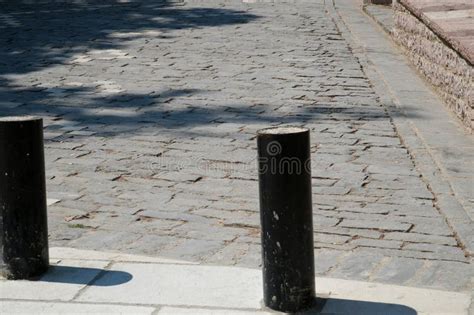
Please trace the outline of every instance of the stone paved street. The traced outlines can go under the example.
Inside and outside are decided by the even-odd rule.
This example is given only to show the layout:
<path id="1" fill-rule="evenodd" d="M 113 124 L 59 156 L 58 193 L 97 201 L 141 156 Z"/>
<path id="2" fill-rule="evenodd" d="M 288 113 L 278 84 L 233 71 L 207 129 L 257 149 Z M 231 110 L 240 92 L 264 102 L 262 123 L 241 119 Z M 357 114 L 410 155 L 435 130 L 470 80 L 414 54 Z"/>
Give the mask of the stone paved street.
<path id="1" fill-rule="evenodd" d="M 130 2 L 90 1 L 87 5 L 58 2 L 20 6 L 17 1 L 3 1 L 0 13 L 0 115 L 30 114 L 44 117 L 50 236 L 50 245 L 163 257 L 213 265 L 228 265 L 256 268 L 260 267 L 260 242 L 255 133 L 258 129 L 279 124 L 305 126 L 311 129 L 316 268 L 319 276 L 466 291 L 472 290 L 474 273 L 471 255 L 447 220 L 428 179 L 424 175 L 394 124 L 394 118 L 403 119 L 402 114 L 388 110 L 353 50 L 327 9 L 328 4 L 321 0 L 273 3 L 244 3 L 237 1 L 189 1 L 185 3 L 143 0 Z"/>

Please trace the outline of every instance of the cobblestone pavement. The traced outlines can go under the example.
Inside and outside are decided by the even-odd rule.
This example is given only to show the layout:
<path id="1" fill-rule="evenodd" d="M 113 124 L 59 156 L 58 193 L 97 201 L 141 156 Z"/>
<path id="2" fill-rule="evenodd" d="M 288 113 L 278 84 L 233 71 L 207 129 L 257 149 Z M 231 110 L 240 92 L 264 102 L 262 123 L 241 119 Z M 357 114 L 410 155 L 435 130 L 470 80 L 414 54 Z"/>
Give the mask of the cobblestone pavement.
<path id="1" fill-rule="evenodd" d="M 249 4 L 229 1 L 199 1 L 184 4 L 149 1 L 123 3 L 93 2 L 86 5 L 57 3 L 20 5 L 16 2 L 2 2 L 0 21 L 0 114 L 36 114 L 45 118 L 50 245 L 104 250 L 176 258 L 208 264 L 259 267 L 260 260 L 255 132 L 260 128 L 282 124 L 307 126 L 312 132 L 312 162 L 316 265 L 317 275 L 419 286 L 429 286 L 462 291 L 471 289 L 472 265 L 456 235 L 438 209 L 428 183 L 417 170 L 392 121 L 359 63 L 320 0 L 310 2 Z"/>

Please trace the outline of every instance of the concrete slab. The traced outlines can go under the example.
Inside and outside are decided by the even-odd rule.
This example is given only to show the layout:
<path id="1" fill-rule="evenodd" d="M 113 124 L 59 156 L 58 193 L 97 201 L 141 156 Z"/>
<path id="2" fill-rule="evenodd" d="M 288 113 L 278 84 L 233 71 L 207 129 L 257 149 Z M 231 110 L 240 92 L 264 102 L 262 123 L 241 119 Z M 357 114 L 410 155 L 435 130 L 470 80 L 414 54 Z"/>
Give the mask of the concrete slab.
<path id="1" fill-rule="evenodd" d="M 423 289 L 401 286 L 389 285 L 328 278 L 316 278 L 317 292 L 329 292 L 330 298 L 325 305 L 323 309 L 323 313 L 336 314 L 413 314 L 429 314 L 433 315 L 438 314 L 468 314 L 467 310 L 470 304 L 470 299 L 469 295 L 462 293 Z"/>
<path id="2" fill-rule="evenodd" d="M 247 308 L 259 309 L 262 294 L 260 270 L 240 268 L 213 266 L 173 265 L 155 264 L 117 263 L 112 266 L 111 270 L 131 273 L 134 279 L 120 286 L 108 287 L 108 283 L 114 281 L 114 274 L 106 274 L 97 281 L 94 286 L 85 290 L 77 300 L 87 302 L 120 303 L 156 304 L 185 306 L 189 305 L 196 306 L 225 307 L 238 309 Z"/>
<path id="3" fill-rule="evenodd" d="M 387 33 L 391 33 L 394 24 L 393 13 L 391 6 L 379 5 L 365 5 L 367 6 L 363 6 L 363 10 L 377 22 Z"/>
<path id="4" fill-rule="evenodd" d="M 254 314 L 259 315 L 268 315 L 273 313 L 262 311 L 246 311 L 227 309 L 217 309 L 195 308 L 186 308 L 168 307 L 164 307 L 159 310 L 158 315 L 219 315 L 223 314 L 230 315 L 250 315 Z"/>
<path id="5" fill-rule="evenodd" d="M 92 314 L 90 313 L 99 314 L 151 314 L 155 311 L 155 307 L 135 306 L 109 305 L 104 305 L 80 303 L 69 303 L 47 302 L 17 301 L 0 301 L 0 309 L 3 314 L 76 314 L 83 313 Z"/>
<path id="6" fill-rule="evenodd" d="M 262 308 L 262 283 L 261 270 L 231 267 L 158 263 L 146 262 L 149 257 L 138 257 L 140 262 L 123 262 L 88 260 L 88 255 L 95 258 L 109 255 L 99 252 L 91 255 L 91 251 L 71 250 L 63 250 L 69 257 L 73 254 L 78 260 L 61 259 L 60 266 L 54 267 L 39 281 L 8 281 L 4 280 L 0 282 L 0 309 L 2 314 L 17 313 L 130 313 L 149 314 L 153 312 L 159 314 L 233 314 L 237 315 L 254 314 L 270 314 L 274 312 Z M 471 299 L 470 294 L 355 281 L 317 277 L 316 282 L 317 295 L 328 299 L 319 314 L 420 314 L 467 314 Z M 316 314 L 319 310 L 313 309 L 303 314 Z M 67 270 L 75 266 L 76 270 Z"/>
<path id="7" fill-rule="evenodd" d="M 36 281 L 16 280 L 18 281 L 0 281 L 0 297 L 3 299 L 23 299 L 28 300 L 59 301 L 69 301 L 73 299 L 75 295 L 96 277 L 106 266 L 109 262 L 90 260 L 83 260 L 79 261 L 71 260 L 63 260 L 56 266 L 51 266 L 47 274 Z"/>

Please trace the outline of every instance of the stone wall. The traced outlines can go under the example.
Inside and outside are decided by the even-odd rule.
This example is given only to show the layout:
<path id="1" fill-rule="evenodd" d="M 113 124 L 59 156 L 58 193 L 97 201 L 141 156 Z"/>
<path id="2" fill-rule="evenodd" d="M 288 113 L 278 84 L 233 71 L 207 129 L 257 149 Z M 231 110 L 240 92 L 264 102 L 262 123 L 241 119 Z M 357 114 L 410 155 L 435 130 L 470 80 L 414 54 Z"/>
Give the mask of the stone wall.
<path id="1" fill-rule="evenodd" d="M 474 98 L 473 69 L 472 64 L 461 56 L 451 47 L 399 2 L 393 3 L 394 11 L 394 22 L 393 37 L 406 51 L 411 60 L 431 84 L 435 86 L 437 90 L 445 100 L 448 106 L 462 121 L 465 126 L 472 132 L 473 128 L 474 112 Z"/>

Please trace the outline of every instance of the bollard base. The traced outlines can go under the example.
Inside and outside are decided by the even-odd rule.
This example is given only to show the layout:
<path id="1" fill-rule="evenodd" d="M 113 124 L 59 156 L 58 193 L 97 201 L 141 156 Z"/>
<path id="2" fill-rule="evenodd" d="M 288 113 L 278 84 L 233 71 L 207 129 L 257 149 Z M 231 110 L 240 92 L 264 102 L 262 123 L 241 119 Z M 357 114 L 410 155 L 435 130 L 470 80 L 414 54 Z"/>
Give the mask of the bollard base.
<path id="1" fill-rule="evenodd" d="M 29 259 L 22 258 L 18 258 L 10 260 L 9 264 L 4 264 L 0 265 L 0 276 L 5 278 L 9 280 L 14 280 L 29 279 L 41 276 L 48 270 L 49 264 L 42 259 L 38 258 L 27 258 Z"/>
<path id="2" fill-rule="evenodd" d="M 276 296 L 271 296 L 265 297 L 264 302 L 267 307 L 272 310 L 281 312 L 292 313 L 304 311 L 313 308 L 316 304 L 316 300 L 314 290 L 310 288 L 305 292 L 301 292 L 301 290 L 297 290 L 300 292 L 294 292 L 294 294 L 290 294 L 280 299 Z"/>

